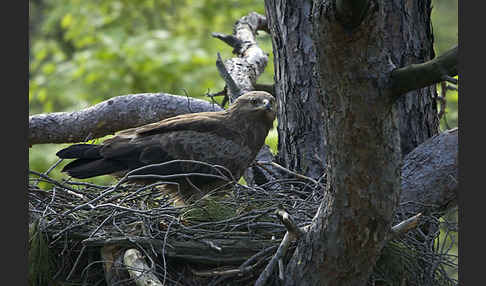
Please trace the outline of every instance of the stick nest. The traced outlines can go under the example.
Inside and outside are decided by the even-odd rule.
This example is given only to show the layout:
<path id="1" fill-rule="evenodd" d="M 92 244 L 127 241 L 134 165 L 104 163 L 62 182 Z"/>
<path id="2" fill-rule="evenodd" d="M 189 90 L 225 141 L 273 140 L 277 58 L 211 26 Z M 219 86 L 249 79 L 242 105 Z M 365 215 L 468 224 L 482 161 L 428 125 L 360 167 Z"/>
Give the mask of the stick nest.
<path id="1" fill-rule="evenodd" d="M 56 180 L 45 174 L 30 171 L 28 191 L 30 224 L 29 231 L 29 285 L 106 285 L 108 279 L 118 285 L 136 285 L 129 279 L 121 257 L 125 250 L 135 248 L 142 252 L 152 272 L 167 285 L 249 285 L 253 283 L 274 254 L 287 230 L 280 222 L 275 213 L 276 209 L 286 209 L 298 227 L 309 225 L 321 202 L 325 187 L 322 181 L 289 178 L 276 180 L 257 187 L 249 187 L 230 180 L 226 188 L 218 189 L 187 207 L 173 207 L 164 193 L 156 187 L 162 183 L 145 186 L 125 185 L 120 181 L 113 185 L 103 186 L 69 180 Z M 447 266 L 457 270 L 457 261 L 445 256 L 451 235 L 442 236 L 442 244 L 435 243 L 439 233 L 437 226 L 436 231 L 418 236 L 415 230 L 387 244 L 370 280 L 370 286 L 378 281 L 385 285 L 401 285 L 393 283 L 405 281 L 410 285 L 419 285 L 425 281 L 435 283 L 429 285 L 455 285 L 457 281 L 449 277 Z M 431 216 L 421 221 L 421 225 L 426 224 L 439 226 L 445 222 Z M 281 285 L 277 269 L 269 281 L 269 285 Z M 284 259 L 284 263 L 288 262 L 295 248 L 294 242 Z M 40 181 L 49 182 L 47 189 L 38 187 Z M 112 256 L 102 256 L 107 253 Z"/>

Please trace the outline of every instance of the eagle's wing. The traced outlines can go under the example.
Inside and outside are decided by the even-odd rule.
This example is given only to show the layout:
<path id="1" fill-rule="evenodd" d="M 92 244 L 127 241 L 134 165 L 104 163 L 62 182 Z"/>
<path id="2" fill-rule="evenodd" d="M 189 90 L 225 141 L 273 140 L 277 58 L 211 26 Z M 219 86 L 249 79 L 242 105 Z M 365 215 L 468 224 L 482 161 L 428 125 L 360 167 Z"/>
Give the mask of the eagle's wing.
<path id="1" fill-rule="evenodd" d="M 247 147 L 241 145 L 241 134 L 236 130 L 231 129 L 226 125 L 222 114 L 214 112 L 181 115 L 158 122 L 120 132 L 115 136 L 107 140 L 101 145 L 77 144 L 57 153 L 62 158 L 79 158 L 64 167 L 63 171 L 67 171 L 72 176 L 78 178 L 86 178 L 100 175 L 132 170 L 143 166 L 177 160 L 195 160 L 225 166 L 237 177 L 241 175 L 252 156 L 251 150 Z M 161 167 L 146 168 L 136 174 L 149 174 L 168 175 L 184 173 L 215 173 L 212 169 L 199 164 L 178 162 Z M 75 153 L 67 157 L 67 153 Z"/>

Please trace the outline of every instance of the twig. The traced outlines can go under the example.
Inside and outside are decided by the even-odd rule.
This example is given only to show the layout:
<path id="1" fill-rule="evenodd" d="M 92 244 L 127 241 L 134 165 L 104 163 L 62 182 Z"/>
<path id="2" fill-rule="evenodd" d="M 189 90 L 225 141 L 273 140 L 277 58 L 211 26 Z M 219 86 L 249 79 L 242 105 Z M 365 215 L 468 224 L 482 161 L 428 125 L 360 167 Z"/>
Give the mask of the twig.
<path id="1" fill-rule="evenodd" d="M 213 31 L 212 36 L 221 40 L 227 44 L 234 48 L 233 53 L 234 54 L 239 54 L 243 45 L 243 41 L 242 41 L 235 36 L 233 35 L 227 35 L 220 33 L 214 32 Z"/>
<path id="2" fill-rule="evenodd" d="M 228 87 L 229 91 L 233 96 L 234 100 L 235 99 L 241 95 L 242 93 L 241 89 L 237 85 L 228 71 L 222 60 L 219 52 L 218 51 L 217 56 L 216 65 L 219 73 L 225 82 L 227 87 Z"/>
<path id="3" fill-rule="evenodd" d="M 298 178 L 299 178 L 310 181 L 311 182 L 316 185 L 320 184 L 315 180 L 311 178 L 295 172 L 283 167 L 280 165 L 274 162 L 271 162 L 257 161 L 256 164 L 261 166 L 264 165 L 270 165 L 278 169 L 293 175 Z"/>
<path id="4" fill-rule="evenodd" d="M 79 262 L 81 257 L 84 253 L 86 249 L 86 246 L 84 245 L 81 250 L 76 259 L 73 266 L 72 266 L 71 270 L 68 275 L 67 274 L 66 280 L 70 280 L 71 277 Z"/>
<path id="5" fill-rule="evenodd" d="M 443 80 L 451 83 L 457 85 L 458 83 L 458 79 L 455 78 L 447 75 L 446 75 L 442 76 L 442 78 Z"/>
<path id="6" fill-rule="evenodd" d="M 270 252 L 277 248 L 279 246 L 273 245 L 257 253 L 248 259 L 243 263 L 240 266 L 240 268 L 244 268 L 252 263 L 261 257 L 265 256 Z"/>
<path id="7" fill-rule="evenodd" d="M 261 273 L 254 285 L 257 286 L 261 286 L 266 285 L 266 282 L 270 276 L 271 276 L 276 264 L 277 264 L 279 259 L 285 255 L 290 245 L 292 240 L 291 240 L 289 232 L 286 232 L 286 233 L 279 246 L 275 254 L 265 268 Z"/>
<path id="8" fill-rule="evenodd" d="M 303 233 L 303 230 L 296 225 L 293 219 L 285 210 L 281 209 L 276 209 L 276 214 L 279 218 L 281 222 L 286 228 L 291 237 L 292 240 L 296 240 L 300 238 L 300 237 Z"/>
<path id="9" fill-rule="evenodd" d="M 418 225 L 419 220 L 422 215 L 423 214 L 419 213 L 418 214 L 407 219 L 403 221 L 392 227 L 391 231 L 392 235 L 393 239 L 394 238 L 403 234 L 414 228 Z"/>
<path id="10" fill-rule="evenodd" d="M 281 281 L 284 281 L 284 267 L 282 258 L 281 257 L 278 261 L 278 266 L 279 272 L 278 276 Z"/>

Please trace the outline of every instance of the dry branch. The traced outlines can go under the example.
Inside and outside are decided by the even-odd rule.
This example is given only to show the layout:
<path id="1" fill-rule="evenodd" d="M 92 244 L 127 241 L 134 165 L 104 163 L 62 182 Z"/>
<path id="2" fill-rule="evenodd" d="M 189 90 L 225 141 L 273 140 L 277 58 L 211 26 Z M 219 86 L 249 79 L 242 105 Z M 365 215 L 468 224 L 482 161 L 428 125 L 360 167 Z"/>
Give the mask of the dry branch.
<path id="1" fill-rule="evenodd" d="M 275 254 L 265 268 L 261 273 L 254 285 L 257 286 L 261 286 L 266 285 L 266 283 L 269 278 L 272 274 L 275 267 L 280 259 L 286 254 L 289 247 L 292 241 L 291 236 L 287 231 L 279 246 Z"/>
<path id="2" fill-rule="evenodd" d="M 265 285 L 268 279 L 272 274 L 275 267 L 278 263 L 279 270 L 278 275 L 280 280 L 284 280 L 284 276 L 283 269 L 284 268 L 282 259 L 286 254 L 291 243 L 297 240 L 301 237 L 304 232 L 304 230 L 300 228 L 295 224 L 294 219 L 290 216 L 288 212 L 282 209 L 277 209 L 275 213 L 279 218 L 282 223 L 286 227 L 287 231 L 278 248 L 275 254 L 260 275 L 255 283 L 255 286 L 261 286 Z"/>
<path id="3" fill-rule="evenodd" d="M 221 67 L 217 68 L 229 87 L 228 94 L 231 102 L 235 100 L 241 94 L 255 89 L 256 80 L 264 70 L 268 61 L 268 55 L 257 45 L 256 38 L 258 30 L 268 31 L 266 18 L 258 13 L 252 12 L 238 20 L 235 24 L 233 30 L 233 35 L 225 35 L 218 33 L 213 33 L 213 37 L 220 39 L 234 48 L 233 53 L 238 56 L 224 61 L 225 72 Z M 226 73 L 230 76 L 229 80 Z"/>
<path id="4" fill-rule="evenodd" d="M 48 143 L 69 143 L 80 142 L 112 134 L 118 131 L 150 123 L 181 114 L 208 111 L 218 111 L 222 109 L 219 106 L 206 101 L 192 98 L 161 93 L 146 93 L 142 94 L 136 94 L 117 96 L 80 111 L 68 112 L 59 112 L 47 114 L 39 114 L 29 116 L 29 145 Z"/>
<path id="5" fill-rule="evenodd" d="M 280 220 L 282 224 L 286 227 L 287 231 L 291 236 L 291 240 L 296 240 L 300 238 L 304 231 L 296 225 L 293 219 L 288 213 L 288 212 L 282 209 L 276 209 L 276 214 Z"/>
<path id="6" fill-rule="evenodd" d="M 151 269 L 145 262 L 142 255 L 139 250 L 133 249 L 129 249 L 125 251 L 123 260 L 130 277 L 134 281 L 137 286 L 163 286 L 162 282 L 153 274 Z"/>
<path id="7" fill-rule="evenodd" d="M 419 219 L 420 218 L 422 214 L 418 213 L 420 214 L 418 214 L 403 221 L 392 227 L 391 231 L 392 233 L 392 237 L 396 237 L 400 235 L 405 233 L 414 228 L 418 225 Z"/>

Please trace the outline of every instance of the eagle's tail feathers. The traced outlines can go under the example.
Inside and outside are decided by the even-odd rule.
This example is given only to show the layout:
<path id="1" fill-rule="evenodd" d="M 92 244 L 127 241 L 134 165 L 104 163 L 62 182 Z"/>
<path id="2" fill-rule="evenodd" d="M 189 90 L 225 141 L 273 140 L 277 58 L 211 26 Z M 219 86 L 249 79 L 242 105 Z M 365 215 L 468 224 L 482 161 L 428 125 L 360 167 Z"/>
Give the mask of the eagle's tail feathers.
<path id="1" fill-rule="evenodd" d="M 78 158 L 87 159 L 100 159 L 101 157 L 99 152 L 102 146 L 101 145 L 89 144 L 76 144 L 68 147 L 57 152 L 56 154 L 59 158 L 70 159 Z"/>
<path id="2" fill-rule="evenodd" d="M 125 169 L 123 165 L 115 161 L 107 159 L 78 159 L 73 161 L 68 164 L 63 168 L 62 172 L 67 172 L 70 176 L 75 178 L 82 179 L 103 175 L 111 174 L 115 172 L 121 171 Z"/>

